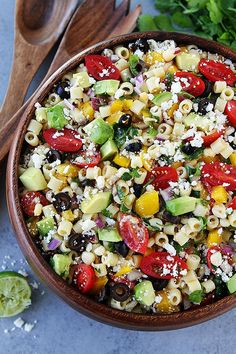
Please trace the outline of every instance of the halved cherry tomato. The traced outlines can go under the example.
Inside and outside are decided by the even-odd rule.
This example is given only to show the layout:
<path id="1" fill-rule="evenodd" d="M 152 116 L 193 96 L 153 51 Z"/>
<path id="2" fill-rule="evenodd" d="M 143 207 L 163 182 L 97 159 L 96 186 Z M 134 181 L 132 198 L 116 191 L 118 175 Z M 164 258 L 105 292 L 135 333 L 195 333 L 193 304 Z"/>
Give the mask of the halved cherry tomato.
<path id="1" fill-rule="evenodd" d="M 221 136 L 224 134 L 224 130 L 220 130 L 222 131 L 216 131 L 208 135 L 202 136 L 202 138 L 204 142 L 204 146 L 207 147 L 209 146 Z"/>
<path id="2" fill-rule="evenodd" d="M 143 273 L 155 278 L 169 279 L 173 278 L 177 278 L 181 276 L 185 275 L 188 268 L 187 264 L 178 256 L 172 256 L 167 252 L 154 252 L 148 256 L 144 257 L 141 262 L 140 267 Z"/>
<path id="3" fill-rule="evenodd" d="M 120 72 L 118 69 L 112 62 L 109 58 L 101 55 L 89 55 L 85 57 L 85 64 L 88 71 L 95 79 L 100 80 L 114 79 L 117 80 L 120 78 Z"/>
<path id="4" fill-rule="evenodd" d="M 34 216 L 34 210 L 37 203 L 39 203 L 43 205 L 44 206 L 48 205 L 49 203 L 46 198 L 42 193 L 31 191 L 33 192 L 28 192 L 24 194 L 21 198 L 21 205 L 23 210 L 26 215 L 30 216 Z"/>
<path id="5" fill-rule="evenodd" d="M 81 293 L 86 293 L 90 291 L 93 287 L 95 283 L 96 279 L 95 271 L 91 265 L 81 264 L 80 264 L 75 268 L 74 277 L 74 281 Z"/>
<path id="6" fill-rule="evenodd" d="M 176 77 L 182 78 L 187 80 L 187 84 L 184 79 L 184 81 L 180 80 L 180 83 L 184 91 L 196 97 L 201 95 L 204 92 L 205 88 L 205 84 L 203 80 L 195 75 L 195 74 L 188 72 L 176 72 L 175 74 L 175 78 Z"/>
<path id="7" fill-rule="evenodd" d="M 82 146 L 82 141 L 79 137 L 79 133 L 77 131 L 70 129 L 65 128 L 61 130 L 57 130 L 53 128 L 49 128 L 51 129 L 48 129 L 43 132 L 43 136 L 46 142 L 47 143 L 54 149 L 64 152 L 75 152 L 79 151 Z"/>
<path id="8" fill-rule="evenodd" d="M 228 184 L 224 186 L 226 190 L 235 190 L 236 188 L 236 167 L 220 162 L 214 162 L 212 163 L 206 163 L 202 168 L 201 174 L 201 178 L 202 182 L 207 186 L 205 187 L 213 186 L 222 185 L 225 184 L 223 183 Z"/>
<path id="9" fill-rule="evenodd" d="M 220 62 L 217 62 L 213 60 L 203 59 L 201 59 L 198 65 L 199 71 L 209 80 L 214 82 L 219 81 L 226 81 L 228 85 L 229 85 L 233 86 L 236 80 L 236 76 L 232 70 L 226 65 Z"/>
<path id="10" fill-rule="evenodd" d="M 165 166 L 161 167 L 154 167 L 151 172 L 148 172 L 145 182 L 146 183 L 151 180 L 152 180 L 151 184 L 157 189 L 165 189 L 169 187 L 169 182 L 176 182 L 178 181 L 178 177 L 177 170 L 172 167 Z"/>
<path id="11" fill-rule="evenodd" d="M 228 103 L 226 105 L 225 112 L 224 112 L 228 117 L 228 119 L 232 126 L 236 128 L 236 100 L 230 100 L 232 101 L 228 101 Z"/>
<path id="12" fill-rule="evenodd" d="M 149 234 L 147 229 L 140 218 L 133 216 L 129 214 L 125 214 L 121 213 L 119 219 L 119 231 L 121 236 L 128 247 L 132 250 L 139 253 L 144 254 L 147 248 L 148 241 L 149 237 Z"/>
<path id="13" fill-rule="evenodd" d="M 232 200 L 228 205 L 227 207 L 229 208 L 233 208 L 231 209 L 236 210 L 236 196 L 234 196 Z"/>
<path id="14" fill-rule="evenodd" d="M 93 167 L 98 165 L 98 164 L 101 160 L 101 154 L 98 152 L 91 151 L 87 150 L 88 151 L 81 151 L 78 156 L 76 156 L 74 160 L 70 161 L 74 164 L 80 167 Z"/>
<path id="15" fill-rule="evenodd" d="M 207 262 L 207 265 L 211 272 L 214 273 L 215 273 L 215 271 L 212 265 L 211 260 L 211 256 L 215 253 L 222 250 L 221 249 L 221 248 L 217 246 L 212 246 L 214 247 L 210 247 L 207 252 L 206 258 Z"/>

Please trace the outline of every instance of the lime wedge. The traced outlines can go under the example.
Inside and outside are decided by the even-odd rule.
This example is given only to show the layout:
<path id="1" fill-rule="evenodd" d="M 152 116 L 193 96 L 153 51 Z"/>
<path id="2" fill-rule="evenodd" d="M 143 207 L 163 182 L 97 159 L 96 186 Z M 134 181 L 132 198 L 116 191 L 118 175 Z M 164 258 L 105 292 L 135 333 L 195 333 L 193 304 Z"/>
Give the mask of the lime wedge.
<path id="1" fill-rule="evenodd" d="M 8 271 L 4 272 L 0 272 L 0 317 L 9 317 L 14 316 L 20 313 L 26 309 L 31 303 L 31 290 L 25 278 L 21 275 L 15 272 Z"/>

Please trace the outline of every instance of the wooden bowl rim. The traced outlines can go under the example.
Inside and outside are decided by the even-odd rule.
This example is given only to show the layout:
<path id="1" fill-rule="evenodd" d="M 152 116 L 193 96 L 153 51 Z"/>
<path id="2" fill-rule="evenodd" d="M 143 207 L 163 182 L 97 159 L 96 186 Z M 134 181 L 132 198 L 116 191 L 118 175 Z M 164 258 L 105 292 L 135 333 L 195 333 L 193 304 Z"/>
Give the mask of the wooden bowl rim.
<path id="1" fill-rule="evenodd" d="M 120 311 L 98 303 L 91 299 L 81 294 L 56 274 L 42 256 L 32 240 L 26 227 L 20 205 L 18 193 L 18 165 L 24 137 L 28 123 L 32 116 L 35 109 L 34 104 L 37 102 L 42 102 L 55 83 L 66 73 L 74 68 L 83 60 L 84 56 L 88 54 L 99 53 L 105 48 L 135 40 L 139 38 L 151 39 L 151 38 L 162 41 L 170 39 L 175 40 L 177 44 L 195 44 L 199 47 L 210 52 L 217 53 L 236 62 L 236 52 L 218 43 L 198 37 L 190 35 L 172 32 L 146 32 L 142 33 L 134 33 L 113 38 L 99 43 L 74 56 L 55 72 L 44 84 L 33 99 L 22 117 L 18 126 L 8 159 L 7 174 L 7 201 L 10 219 L 16 233 L 17 239 L 22 251 L 30 265 L 43 282 L 44 282 L 58 295 L 71 306 L 83 314 L 104 323 L 122 328 L 138 330 L 152 331 L 176 329 L 194 325 L 218 316 L 235 307 L 236 303 L 236 294 L 229 295 L 212 304 L 183 312 L 166 315 L 139 314 Z"/>

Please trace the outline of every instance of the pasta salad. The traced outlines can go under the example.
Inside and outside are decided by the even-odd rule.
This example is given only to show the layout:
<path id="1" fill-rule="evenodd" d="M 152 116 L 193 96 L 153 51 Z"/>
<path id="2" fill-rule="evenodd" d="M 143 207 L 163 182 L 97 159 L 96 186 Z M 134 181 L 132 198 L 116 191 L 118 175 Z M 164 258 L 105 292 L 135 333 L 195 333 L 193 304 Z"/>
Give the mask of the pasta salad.
<path id="1" fill-rule="evenodd" d="M 105 50 L 101 54 L 87 55 L 77 68 L 63 76 L 43 102 L 35 104 L 35 115 L 28 126 L 19 169 L 19 189 L 21 205 L 29 232 L 42 254 L 56 273 L 80 292 L 113 308 L 140 313 L 172 313 L 211 303 L 236 291 L 236 135 L 236 98 L 235 94 L 236 70 L 233 62 L 221 56 L 204 51 L 193 45 L 179 46 L 172 40 L 160 42 L 140 39 L 132 43 Z"/>

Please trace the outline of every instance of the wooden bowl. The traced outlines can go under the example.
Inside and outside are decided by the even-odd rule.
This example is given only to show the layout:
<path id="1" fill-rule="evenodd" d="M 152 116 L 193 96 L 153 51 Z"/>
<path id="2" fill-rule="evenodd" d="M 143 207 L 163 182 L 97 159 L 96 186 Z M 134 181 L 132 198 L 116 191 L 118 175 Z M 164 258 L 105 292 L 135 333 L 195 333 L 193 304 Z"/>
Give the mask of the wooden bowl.
<path id="1" fill-rule="evenodd" d="M 133 41 L 139 38 L 162 40 L 173 39 L 178 44 L 194 44 L 207 51 L 220 54 L 236 62 L 236 53 L 224 46 L 217 43 L 194 36 L 184 34 L 164 32 L 149 32 L 145 33 L 135 33 L 118 37 L 113 39 L 102 42 L 80 53 L 67 62 L 51 76 L 51 78 L 46 82 L 35 96 L 27 110 L 23 115 L 18 127 L 11 149 L 8 161 L 7 176 L 7 199 L 9 212 L 11 221 L 16 233 L 18 242 L 28 262 L 40 279 L 46 284 L 67 303 L 80 312 L 92 318 L 104 323 L 124 328 L 149 331 L 177 329 L 200 323 L 215 317 L 235 307 L 236 303 L 236 295 L 230 295 L 212 304 L 193 309 L 182 312 L 166 315 L 137 314 L 120 311 L 98 303 L 87 297 L 79 293 L 76 289 L 69 285 L 53 271 L 41 255 L 38 249 L 34 243 L 27 229 L 24 219 L 20 204 L 18 192 L 18 168 L 24 136 L 26 132 L 27 126 L 35 111 L 34 104 L 37 102 L 42 102 L 54 85 L 64 74 L 73 69 L 82 61 L 85 55 L 89 54 L 100 53 L 104 48 L 108 48 L 116 45 Z"/>

